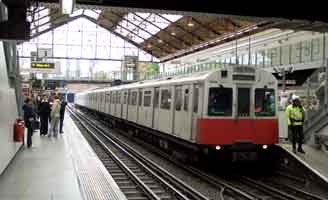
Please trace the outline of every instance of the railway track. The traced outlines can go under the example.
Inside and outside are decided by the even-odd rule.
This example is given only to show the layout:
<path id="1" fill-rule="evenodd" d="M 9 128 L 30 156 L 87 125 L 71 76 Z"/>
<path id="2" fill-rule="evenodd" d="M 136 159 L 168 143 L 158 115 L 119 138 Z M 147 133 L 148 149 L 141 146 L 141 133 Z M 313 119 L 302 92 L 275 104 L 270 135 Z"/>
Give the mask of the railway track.
<path id="1" fill-rule="evenodd" d="M 93 122 L 82 115 L 67 108 L 71 114 L 89 134 L 87 137 L 88 140 L 93 139 L 92 146 L 94 147 L 95 151 L 104 164 L 119 187 L 129 200 L 142 200 L 146 199 L 159 200 L 209 200 L 200 193 L 172 175 L 151 161 L 131 149 L 125 144 L 116 140 L 114 140 L 97 127 Z"/>
<path id="2" fill-rule="evenodd" d="M 262 180 L 257 180 L 247 177 L 235 177 L 229 180 L 213 175 L 208 174 L 208 173 L 191 166 L 186 165 L 178 161 L 167 154 L 158 150 L 158 148 L 148 144 L 142 141 L 143 140 L 136 139 L 137 142 L 143 146 L 147 145 L 147 149 L 158 155 L 163 158 L 173 163 L 177 166 L 187 171 L 193 175 L 198 177 L 215 187 L 220 188 L 221 194 L 221 199 L 225 199 L 225 195 L 237 197 L 233 199 L 266 200 L 303 200 L 301 199 L 310 200 L 324 200 L 325 198 L 304 191 L 296 187 L 282 184 L 277 182 L 265 182 Z M 109 130 L 105 128 L 106 124 L 102 123 L 101 120 L 96 120 L 88 119 L 100 130 L 104 132 Z"/>

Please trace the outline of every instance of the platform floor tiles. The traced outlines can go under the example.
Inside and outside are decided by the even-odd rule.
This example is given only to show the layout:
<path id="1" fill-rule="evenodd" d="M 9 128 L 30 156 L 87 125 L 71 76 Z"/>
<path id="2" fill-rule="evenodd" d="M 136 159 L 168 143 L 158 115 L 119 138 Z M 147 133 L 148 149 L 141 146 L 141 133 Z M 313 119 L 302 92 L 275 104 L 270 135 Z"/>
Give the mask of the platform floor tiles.
<path id="1" fill-rule="evenodd" d="M 68 113 L 65 117 L 64 128 L 64 134 L 57 137 L 59 138 L 49 138 L 46 136 L 40 136 L 39 132 L 35 132 L 33 138 L 33 147 L 29 149 L 24 147 L 20 150 L 4 172 L 0 176 L 0 200 L 96 200 L 126 200 L 126 198 L 99 159 L 93 150 L 82 135 Z"/>
<path id="2" fill-rule="evenodd" d="M 0 200 L 67 200 L 72 199 L 77 200 L 82 199 L 81 196 L 77 179 L 74 169 L 68 144 L 65 135 L 58 138 L 57 139 L 45 137 L 46 136 L 40 137 L 38 132 L 35 132 L 33 138 L 33 147 L 29 149 L 25 147 L 19 152 L 8 167 L 0 177 Z"/>
<path id="3" fill-rule="evenodd" d="M 324 180 L 328 183 L 328 153 L 322 150 L 320 150 L 308 145 L 304 145 L 303 148 L 305 150 L 306 154 L 296 153 L 295 155 L 292 151 L 292 145 L 288 144 L 279 144 L 292 155 L 300 161 L 305 165 L 310 168 L 318 175 Z"/>

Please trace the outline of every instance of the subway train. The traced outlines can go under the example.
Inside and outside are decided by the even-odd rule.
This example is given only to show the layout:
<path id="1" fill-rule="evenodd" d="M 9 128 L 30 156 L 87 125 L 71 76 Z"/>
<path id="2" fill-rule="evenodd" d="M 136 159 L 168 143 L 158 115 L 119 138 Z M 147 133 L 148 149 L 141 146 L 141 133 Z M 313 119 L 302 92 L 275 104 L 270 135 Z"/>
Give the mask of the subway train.
<path id="1" fill-rule="evenodd" d="M 114 126 L 122 128 L 133 135 L 143 137 L 148 141 L 168 151 L 173 152 L 180 150 L 188 155 L 203 155 L 212 152 L 225 152 L 233 160 L 256 159 L 259 153 L 265 151 L 278 141 L 277 94 L 277 81 L 273 75 L 266 71 L 247 66 L 232 66 L 224 68 L 171 77 L 166 77 L 154 80 L 147 80 L 129 84 L 88 91 L 76 94 L 75 105 L 100 115 Z"/>

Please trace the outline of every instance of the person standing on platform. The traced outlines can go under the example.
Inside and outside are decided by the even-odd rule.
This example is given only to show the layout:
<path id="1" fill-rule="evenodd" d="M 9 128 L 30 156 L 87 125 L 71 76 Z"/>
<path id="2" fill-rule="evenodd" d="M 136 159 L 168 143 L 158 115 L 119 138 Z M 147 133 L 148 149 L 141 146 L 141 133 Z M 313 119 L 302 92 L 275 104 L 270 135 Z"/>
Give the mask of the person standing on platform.
<path id="1" fill-rule="evenodd" d="M 40 135 L 47 135 L 48 133 L 48 124 L 51 110 L 50 105 L 48 101 L 48 99 L 46 95 L 44 95 L 39 107 L 40 122 L 41 124 L 40 131 Z"/>
<path id="2" fill-rule="evenodd" d="M 288 126 L 290 127 L 292 135 L 292 138 L 293 152 L 296 153 L 296 142 L 298 142 L 298 147 L 297 151 L 301 153 L 305 153 L 305 152 L 302 147 L 303 139 L 304 138 L 303 131 L 304 113 L 304 109 L 302 106 L 298 96 L 294 95 L 292 97 L 292 101 L 293 103 L 286 108 L 286 114 L 288 122 Z"/>
<path id="3" fill-rule="evenodd" d="M 60 110 L 60 133 L 63 134 L 63 123 L 64 119 L 65 109 L 67 105 L 67 103 L 63 97 L 62 100 Z"/>
<path id="4" fill-rule="evenodd" d="M 51 120 L 50 127 L 50 131 L 48 135 L 49 138 L 50 136 L 51 138 L 52 132 L 54 137 L 57 137 L 58 133 L 58 128 L 60 117 L 60 107 L 61 107 L 59 98 L 58 96 L 54 96 L 54 100 L 51 109 L 51 115 L 50 113 Z"/>
<path id="5" fill-rule="evenodd" d="M 29 149 L 32 145 L 32 139 L 33 129 L 32 125 L 34 120 L 35 120 L 35 112 L 34 112 L 32 99 L 28 97 L 24 102 L 23 109 L 22 107 L 24 114 L 24 119 L 25 125 L 27 129 L 27 146 Z"/>

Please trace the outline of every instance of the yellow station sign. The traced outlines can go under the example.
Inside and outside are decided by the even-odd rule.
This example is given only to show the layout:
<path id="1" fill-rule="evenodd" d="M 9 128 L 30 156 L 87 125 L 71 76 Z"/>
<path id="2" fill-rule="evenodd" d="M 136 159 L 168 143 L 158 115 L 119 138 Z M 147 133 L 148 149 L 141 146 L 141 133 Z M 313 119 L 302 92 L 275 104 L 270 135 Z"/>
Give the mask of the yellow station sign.
<path id="1" fill-rule="evenodd" d="M 48 63 L 42 62 L 44 63 L 31 63 L 31 68 L 34 69 L 55 69 L 55 63 Z"/>

